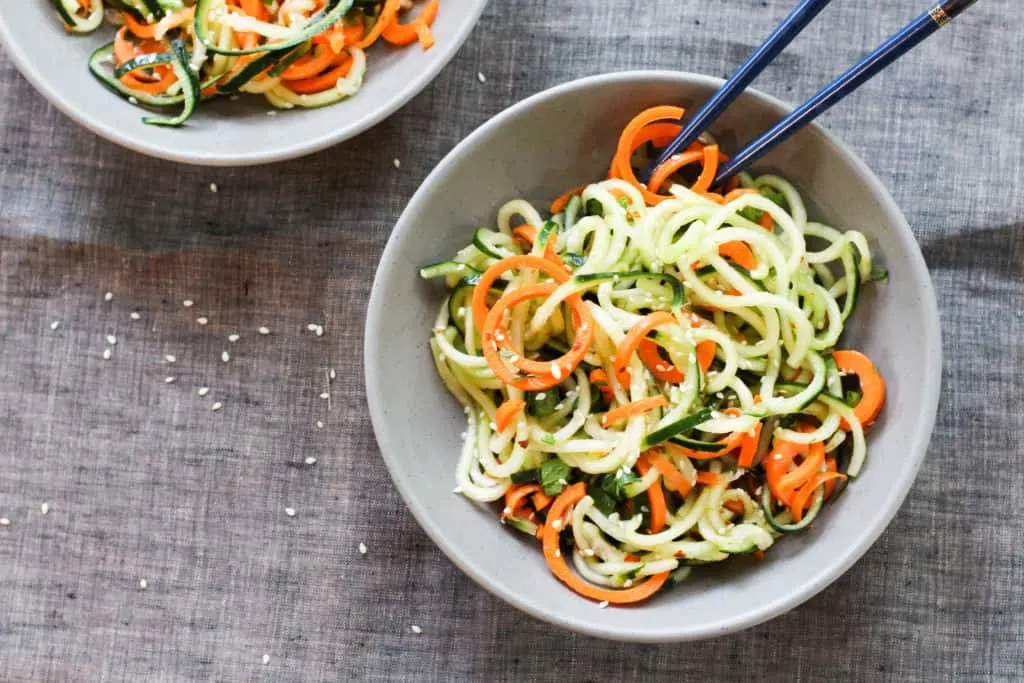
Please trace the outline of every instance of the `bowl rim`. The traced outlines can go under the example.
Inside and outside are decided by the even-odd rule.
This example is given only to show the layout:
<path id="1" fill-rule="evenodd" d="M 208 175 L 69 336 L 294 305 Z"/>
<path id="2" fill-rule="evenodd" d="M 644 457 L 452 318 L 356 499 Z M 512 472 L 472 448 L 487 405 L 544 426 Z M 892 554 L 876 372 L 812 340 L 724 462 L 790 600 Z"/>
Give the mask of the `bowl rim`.
<path id="1" fill-rule="evenodd" d="M 448 545 L 445 532 L 433 522 L 427 509 L 417 501 L 411 485 L 395 474 L 403 470 L 385 426 L 386 403 L 378 364 L 378 334 L 385 306 L 379 295 L 399 244 L 416 226 L 417 204 L 424 201 L 428 187 L 447 175 L 449 169 L 457 165 L 464 151 L 517 114 L 547 100 L 605 84 L 663 79 L 718 88 L 724 79 L 689 72 L 660 70 L 634 70 L 600 74 L 570 81 L 542 91 L 515 104 L 486 121 L 451 150 L 427 176 L 407 204 L 390 235 L 378 265 L 369 298 L 364 335 L 364 370 L 367 400 L 373 429 L 391 478 L 413 516 L 435 544 L 460 569 L 486 590 L 522 611 L 545 622 L 590 636 L 627 642 L 660 643 L 691 641 L 721 636 L 760 624 L 790 611 L 825 589 L 853 566 L 881 536 L 903 504 L 926 455 L 936 420 L 941 385 L 942 353 L 940 318 L 934 287 L 923 256 L 907 220 L 883 183 L 857 154 L 839 138 L 814 123 L 810 127 L 846 158 L 893 215 L 899 240 L 906 245 L 913 279 L 921 284 L 921 305 L 925 310 L 925 346 L 930 345 L 937 351 L 927 357 L 918 424 L 911 438 L 911 453 L 903 468 L 904 475 L 899 487 L 890 492 L 888 507 L 873 527 L 868 527 L 833 563 L 800 587 L 737 617 L 707 621 L 696 626 L 670 627 L 642 632 L 626 631 L 569 617 L 524 599 L 490 579 Z M 747 90 L 768 103 L 790 112 L 792 106 L 759 90 Z"/>
<path id="2" fill-rule="evenodd" d="M 453 40 L 441 47 L 442 57 L 399 88 L 383 107 L 370 112 L 353 121 L 339 125 L 334 132 L 270 151 L 246 151 L 239 153 L 181 153 L 166 146 L 138 141 L 106 123 L 103 119 L 81 111 L 65 98 L 57 87 L 37 71 L 7 23 L 4 10 L 0 10 L 0 42 L 20 73 L 42 95 L 67 116 L 90 131 L 125 148 L 152 157 L 185 164 L 218 167 L 253 166 L 295 159 L 326 149 L 358 135 L 391 116 L 429 85 L 454 57 L 464 44 L 488 4 L 488 0 L 479 0 L 464 16 Z"/>

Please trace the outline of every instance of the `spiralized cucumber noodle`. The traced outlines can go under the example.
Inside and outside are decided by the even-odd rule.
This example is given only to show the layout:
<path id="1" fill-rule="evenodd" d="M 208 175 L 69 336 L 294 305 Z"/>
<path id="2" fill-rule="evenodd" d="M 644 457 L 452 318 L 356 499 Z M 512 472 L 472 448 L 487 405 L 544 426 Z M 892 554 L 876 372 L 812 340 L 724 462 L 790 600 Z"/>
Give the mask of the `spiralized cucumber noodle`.
<path id="1" fill-rule="evenodd" d="M 603 603 L 635 602 L 687 577 L 693 566 L 724 561 L 734 554 L 763 553 L 782 535 L 805 528 L 866 462 L 865 426 L 878 415 L 885 386 L 871 362 L 858 352 L 835 350 L 863 283 L 877 277 L 865 235 L 810 222 L 800 193 L 781 176 L 739 177 L 739 186 L 723 196 L 675 182 L 655 203 L 631 180 L 612 177 L 557 200 L 549 219 L 524 199 L 513 200 L 499 209 L 495 229 L 481 228 L 453 259 L 423 268 L 423 277 L 444 277 L 450 291 L 438 310 L 430 346 L 439 377 L 466 413 L 466 428 L 455 474 L 458 493 L 480 504 L 504 500 L 501 522 L 544 540 L 545 557 L 557 577 L 582 595 Z"/>

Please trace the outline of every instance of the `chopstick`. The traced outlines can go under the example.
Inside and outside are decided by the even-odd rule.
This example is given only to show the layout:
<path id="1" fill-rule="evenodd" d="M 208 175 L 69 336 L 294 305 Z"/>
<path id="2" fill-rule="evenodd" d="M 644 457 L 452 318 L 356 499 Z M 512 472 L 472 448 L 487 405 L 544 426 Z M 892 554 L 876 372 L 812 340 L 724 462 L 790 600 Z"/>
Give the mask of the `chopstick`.
<path id="1" fill-rule="evenodd" d="M 820 91 L 770 129 L 748 144 L 731 158 L 718 172 L 714 185 L 719 185 L 734 175 L 744 170 L 770 150 L 819 116 L 955 18 L 978 0 L 945 0 L 922 14 Z"/>
<path id="2" fill-rule="evenodd" d="M 974 4 L 978 0 L 943 0 L 921 15 L 767 131 L 748 144 L 719 169 L 714 185 L 720 185 L 734 175 L 743 171 L 769 151 L 833 106 Z M 746 88 L 817 15 L 831 0 L 803 0 L 702 107 L 672 142 L 667 146 L 642 174 L 641 181 L 646 183 L 653 170 L 696 140 Z"/>
<path id="3" fill-rule="evenodd" d="M 645 183 L 655 168 L 692 143 L 707 129 L 750 84 L 832 0 L 802 0 L 765 40 L 731 76 L 694 116 L 681 132 L 661 153 L 639 179 Z"/>

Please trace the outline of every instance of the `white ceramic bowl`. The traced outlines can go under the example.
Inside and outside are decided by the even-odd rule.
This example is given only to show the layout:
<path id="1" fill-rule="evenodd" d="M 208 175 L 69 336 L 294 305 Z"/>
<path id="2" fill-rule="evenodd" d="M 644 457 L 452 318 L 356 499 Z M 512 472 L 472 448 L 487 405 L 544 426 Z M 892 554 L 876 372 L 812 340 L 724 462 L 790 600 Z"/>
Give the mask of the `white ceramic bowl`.
<path id="1" fill-rule="evenodd" d="M 763 562 L 733 560 L 704 570 L 672 591 L 635 607 L 602 609 L 571 592 L 548 572 L 538 543 L 498 525 L 496 510 L 473 504 L 451 493 L 465 415 L 436 377 L 427 343 L 442 294 L 437 284 L 420 281 L 418 266 L 446 258 L 470 241 L 474 225 L 494 223 L 497 208 L 507 200 L 521 196 L 545 204 L 564 189 L 603 176 L 621 127 L 643 107 L 668 103 L 690 105 L 704 101 L 721 83 L 718 79 L 682 73 L 634 72 L 599 76 L 569 83 L 535 96 L 503 112 L 474 132 L 442 161 L 411 200 L 391 236 L 378 269 L 369 306 L 365 343 L 366 385 L 371 416 L 384 459 L 401 494 L 427 533 L 459 567 L 492 593 L 538 618 L 592 635 L 631 641 L 679 641 L 727 634 L 780 615 L 822 590 L 851 566 L 880 535 L 902 504 L 927 449 L 937 408 L 941 371 L 941 344 L 937 306 L 926 266 L 906 221 L 879 179 L 847 147 L 819 128 L 807 128 L 764 160 L 760 168 L 775 169 L 793 181 L 809 200 L 810 214 L 838 227 L 855 227 L 868 235 L 875 258 L 890 269 L 889 283 L 866 288 L 854 318 L 849 321 L 843 344 L 864 350 L 877 364 L 889 385 L 884 416 L 870 429 L 868 462 L 862 473 L 807 531 L 781 538 Z M 770 97 L 752 91 L 739 99 L 711 130 L 729 151 L 782 116 L 789 108 Z"/>
<path id="2" fill-rule="evenodd" d="M 437 43 L 425 53 L 418 45 L 397 49 L 381 44 L 367 50 L 368 68 L 363 88 L 351 99 L 321 109 L 284 111 L 270 118 L 265 113 L 273 108 L 260 96 L 248 95 L 235 102 L 225 100 L 204 103 L 184 128 L 176 129 L 145 125 L 139 119 L 148 112 L 113 95 L 88 72 L 87 63 L 92 50 L 113 39 L 113 30 L 105 26 L 86 36 L 67 35 L 48 0 L 17 0 L 0 4 L 0 41 L 23 75 L 55 105 L 74 120 L 107 139 L 144 154 L 185 163 L 218 166 L 251 165 L 279 161 L 309 154 L 357 135 L 395 112 L 432 81 L 465 41 L 486 5 L 486 0 L 464 0 L 443 3 L 432 28 Z"/>

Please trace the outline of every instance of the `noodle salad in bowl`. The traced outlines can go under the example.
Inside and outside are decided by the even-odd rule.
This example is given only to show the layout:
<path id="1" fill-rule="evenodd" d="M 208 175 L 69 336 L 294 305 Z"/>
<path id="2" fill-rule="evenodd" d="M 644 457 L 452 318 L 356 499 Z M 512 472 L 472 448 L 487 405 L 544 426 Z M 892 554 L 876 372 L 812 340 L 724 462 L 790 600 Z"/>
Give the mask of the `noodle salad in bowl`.
<path id="1" fill-rule="evenodd" d="M 499 209 L 495 229 L 481 227 L 451 259 L 421 268 L 422 278 L 444 278 L 449 292 L 436 313 L 430 347 L 438 376 L 466 413 L 466 429 L 455 475 L 458 493 L 477 503 L 498 503 L 500 522 L 540 541 L 548 568 L 565 586 L 602 605 L 640 602 L 689 576 L 694 566 L 723 562 L 740 553 L 764 557 L 783 536 L 804 531 L 864 468 L 868 451 L 864 430 L 878 418 L 886 399 L 886 382 L 870 358 L 841 340 L 864 286 L 886 274 L 873 266 L 866 236 L 810 221 L 798 190 L 778 175 L 740 175 L 723 188 L 711 188 L 723 152 L 707 136 L 654 171 L 648 184 L 638 182 L 636 172 L 679 132 L 682 108 L 659 106 L 642 111 L 621 133 L 606 179 L 581 186 L 554 200 L 544 215 L 525 199 L 508 202 Z"/>
<path id="2" fill-rule="evenodd" d="M 412 0 L 50 0 L 68 33 L 92 33 L 107 24 L 114 30 L 113 40 L 92 52 L 88 65 L 93 76 L 111 91 L 137 105 L 156 110 L 178 107 L 179 114 L 146 116 L 143 121 L 148 124 L 177 127 L 187 122 L 201 102 L 218 96 L 236 97 L 240 92 L 261 95 L 276 109 L 325 107 L 351 97 L 360 90 L 367 70 L 366 49 L 381 41 L 398 47 L 417 43 L 425 51 L 436 43 L 430 30 L 439 10 L 439 0 L 427 0 L 414 12 Z"/>

